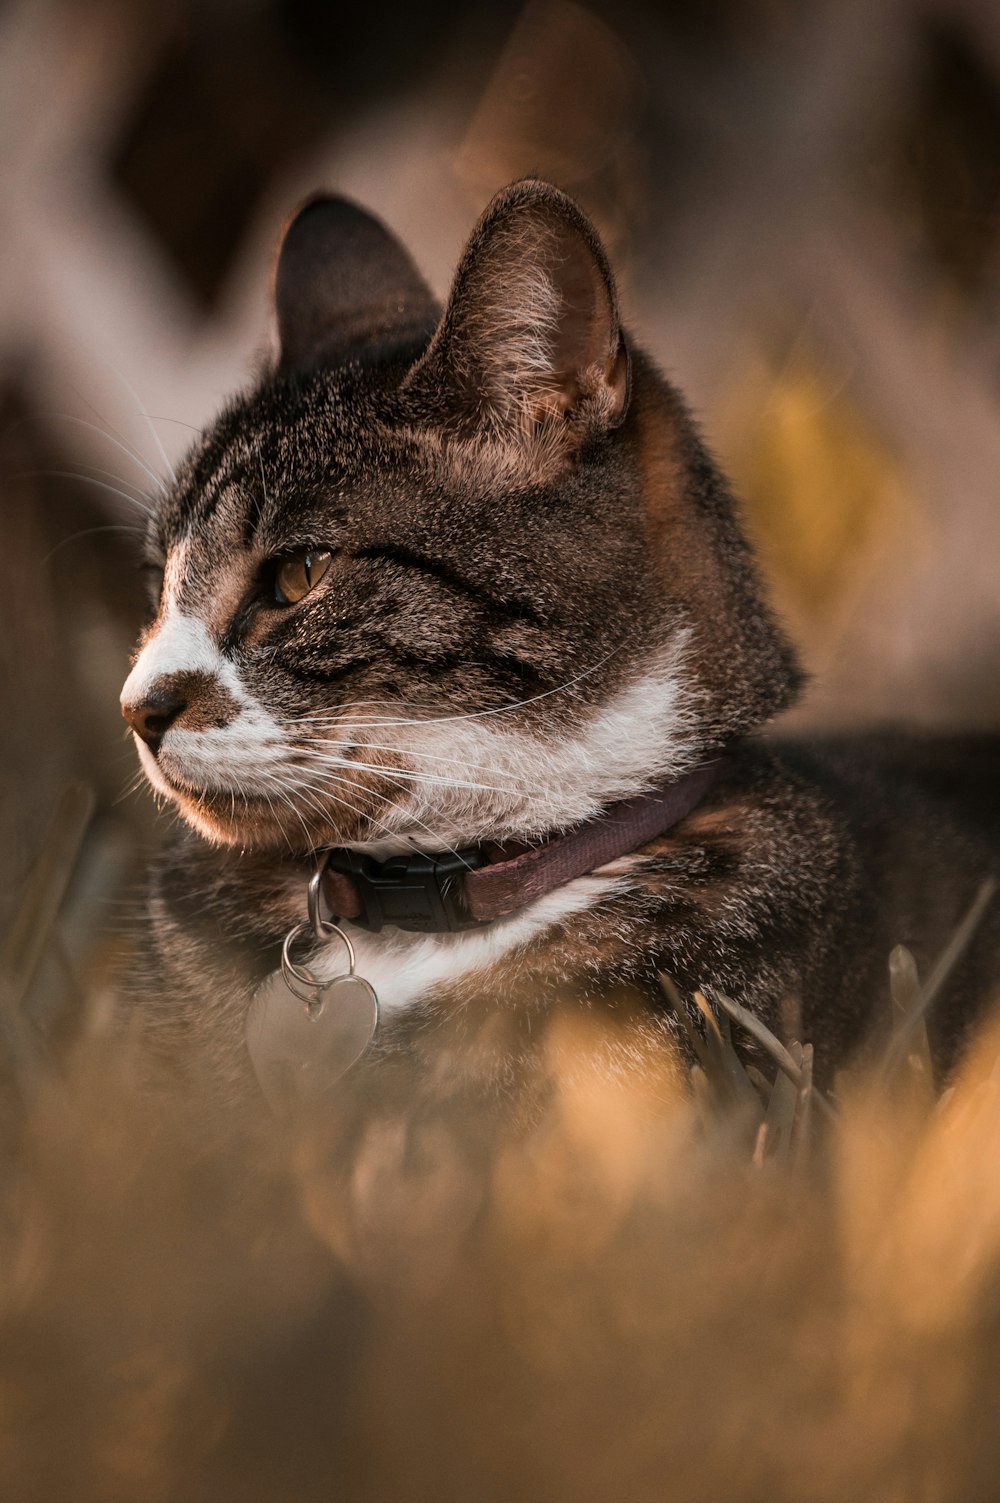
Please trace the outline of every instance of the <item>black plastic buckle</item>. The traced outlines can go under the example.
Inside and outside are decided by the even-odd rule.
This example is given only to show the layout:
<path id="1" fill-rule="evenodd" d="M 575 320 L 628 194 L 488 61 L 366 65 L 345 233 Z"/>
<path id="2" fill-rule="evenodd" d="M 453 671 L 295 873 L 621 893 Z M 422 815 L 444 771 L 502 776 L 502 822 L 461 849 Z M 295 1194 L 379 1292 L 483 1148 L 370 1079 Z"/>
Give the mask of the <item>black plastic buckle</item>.
<path id="1" fill-rule="evenodd" d="M 376 933 L 388 925 L 415 932 L 454 932 L 478 926 L 479 921 L 470 917 L 465 910 L 462 895 L 462 876 L 485 863 L 486 857 L 474 847 L 443 855 L 411 853 L 391 857 L 381 862 L 351 850 L 331 850 L 327 864 L 330 869 L 351 877 L 356 884 L 363 903 L 363 915 L 351 921 Z"/>

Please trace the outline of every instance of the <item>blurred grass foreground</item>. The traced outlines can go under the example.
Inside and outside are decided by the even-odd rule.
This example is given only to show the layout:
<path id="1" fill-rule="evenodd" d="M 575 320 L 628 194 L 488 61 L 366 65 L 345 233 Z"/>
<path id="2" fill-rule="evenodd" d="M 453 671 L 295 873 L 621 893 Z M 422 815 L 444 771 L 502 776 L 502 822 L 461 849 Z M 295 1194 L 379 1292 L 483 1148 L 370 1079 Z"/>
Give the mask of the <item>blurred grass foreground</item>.
<path id="1" fill-rule="evenodd" d="M 130 898 L 157 834 L 149 797 L 122 794 L 136 767 L 117 702 L 143 606 L 135 552 L 151 487 L 248 371 L 265 335 L 268 259 L 289 206 L 321 185 L 355 196 L 394 226 L 442 295 L 473 220 L 498 186 L 527 172 L 552 176 L 588 207 L 612 253 L 630 326 L 690 398 L 734 477 L 772 591 L 816 677 L 800 729 L 892 724 L 994 729 L 1000 717 L 997 472 L 1000 467 L 1000 29 L 996 7 L 974 0 L 796 4 L 789 0 L 398 5 L 372 13 L 292 1 L 13 1 L 0 7 L 0 174 L 5 212 L 0 278 L 0 493 L 0 1503 L 425 1503 L 953 1503 L 1000 1498 L 1000 1022 L 986 1020 L 953 1081 L 933 1082 L 921 1024 L 937 983 L 897 950 L 885 977 L 890 1043 L 822 1098 L 811 1089 L 809 1040 L 755 1073 L 732 1050 L 747 1024 L 712 997 L 689 1022 L 698 1065 L 689 1081 L 658 1037 L 573 1008 L 535 1027 L 523 1098 L 514 1105 L 456 1087 L 446 1046 L 419 1080 L 403 1066 L 348 1078 L 322 1119 L 287 1127 L 222 1112 L 206 1088 L 174 1099 L 141 1088 L 115 1020 L 114 972 L 128 966 Z"/>
<path id="2" fill-rule="evenodd" d="M 568 1009 L 545 1022 L 516 1104 L 461 1086 L 437 1044 L 432 1068 L 412 1075 L 404 1061 L 348 1077 L 323 1115 L 291 1125 L 217 1109 L 208 1090 L 175 1098 L 142 1089 L 98 1002 L 63 1068 L 35 1071 L 5 1117 L 0 1224 L 0 1475 L 4 1500 L 88 1503 L 308 1500 L 706 1500 L 988 1500 L 998 1496 L 1000 1385 L 1000 1022 L 987 1022 L 943 1094 L 934 1091 L 921 1019 L 941 972 L 921 985 L 907 951 L 895 951 L 886 984 L 897 1025 L 879 1058 L 838 1079 L 831 1100 L 811 1090 L 808 1048 L 793 1047 L 771 1080 L 738 1064 L 726 999 L 701 999 L 693 1093 L 670 1050 L 627 1016 Z M 965 934 L 992 895 L 984 887 Z"/>

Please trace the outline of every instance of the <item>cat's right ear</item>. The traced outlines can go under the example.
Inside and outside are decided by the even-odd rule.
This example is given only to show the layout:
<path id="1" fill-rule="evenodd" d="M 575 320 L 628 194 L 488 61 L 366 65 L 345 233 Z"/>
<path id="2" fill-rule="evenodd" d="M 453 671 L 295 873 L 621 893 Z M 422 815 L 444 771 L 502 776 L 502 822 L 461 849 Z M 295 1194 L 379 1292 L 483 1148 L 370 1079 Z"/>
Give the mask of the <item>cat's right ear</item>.
<path id="1" fill-rule="evenodd" d="M 273 288 L 279 342 L 278 373 L 283 374 L 365 356 L 366 352 L 381 355 L 425 341 L 437 323 L 438 307 L 404 247 L 378 219 L 346 198 L 317 195 L 306 202 L 291 218 L 280 238 L 274 265 Z"/>
<path id="2" fill-rule="evenodd" d="M 625 420 L 630 396 L 629 356 L 622 332 L 613 276 L 596 230 L 573 200 L 547 182 L 524 179 L 499 192 L 479 220 L 460 263 L 445 311 L 430 346 L 403 382 L 402 394 L 417 421 L 463 437 L 499 444 L 507 453 L 571 450 L 587 436 L 615 428 Z"/>

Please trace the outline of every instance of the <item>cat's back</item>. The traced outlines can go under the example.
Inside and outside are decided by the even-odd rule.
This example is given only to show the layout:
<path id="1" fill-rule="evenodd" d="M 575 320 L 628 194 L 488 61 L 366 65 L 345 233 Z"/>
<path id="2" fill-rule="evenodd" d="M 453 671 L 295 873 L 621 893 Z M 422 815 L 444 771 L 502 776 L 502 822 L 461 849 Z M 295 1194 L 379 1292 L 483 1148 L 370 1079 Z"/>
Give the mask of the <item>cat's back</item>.
<path id="1" fill-rule="evenodd" d="M 842 734 L 806 739 L 781 739 L 775 742 L 783 757 L 802 768 L 814 781 L 834 792 L 847 793 L 855 803 L 855 817 L 870 827 L 908 811 L 918 827 L 928 821 L 961 830 L 972 845 L 983 845 L 1000 863 L 1000 733 L 944 734 L 918 731 L 884 730 L 865 734 Z"/>
<path id="2" fill-rule="evenodd" d="M 1000 898 L 994 885 L 1000 878 L 1000 735 L 914 733 L 895 731 L 775 741 L 777 758 L 811 783 L 828 801 L 864 858 L 847 930 L 829 952 L 824 989 L 836 989 L 842 980 L 838 958 L 853 950 L 869 956 L 871 994 L 884 1000 L 874 1019 L 889 1017 L 888 957 L 894 946 L 903 944 L 914 954 L 922 978 L 927 979 L 979 898 L 983 905 L 977 922 L 927 1020 L 937 1063 L 951 1067 L 988 999 L 1000 996 Z"/>

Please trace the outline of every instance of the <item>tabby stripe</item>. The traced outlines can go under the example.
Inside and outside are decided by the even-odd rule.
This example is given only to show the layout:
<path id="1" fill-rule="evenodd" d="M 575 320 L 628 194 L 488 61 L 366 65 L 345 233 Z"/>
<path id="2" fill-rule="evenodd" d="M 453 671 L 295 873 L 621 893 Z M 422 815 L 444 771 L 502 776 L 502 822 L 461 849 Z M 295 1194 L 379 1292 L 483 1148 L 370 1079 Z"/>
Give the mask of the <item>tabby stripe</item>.
<path id="1" fill-rule="evenodd" d="M 481 604 L 485 604 L 509 617 L 520 617 L 541 628 L 545 623 L 533 606 L 522 600 L 503 600 L 489 593 L 480 583 L 470 581 L 446 564 L 401 545 L 372 545 L 352 551 L 355 559 L 381 559 L 417 570 L 466 595 Z"/>
<path id="2" fill-rule="evenodd" d="M 245 546 L 250 547 L 255 539 L 263 517 L 264 508 L 268 498 L 265 490 L 263 474 L 258 475 L 256 485 L 251 472 L 247 508 L 243 526 L 243 541 Z"/>

